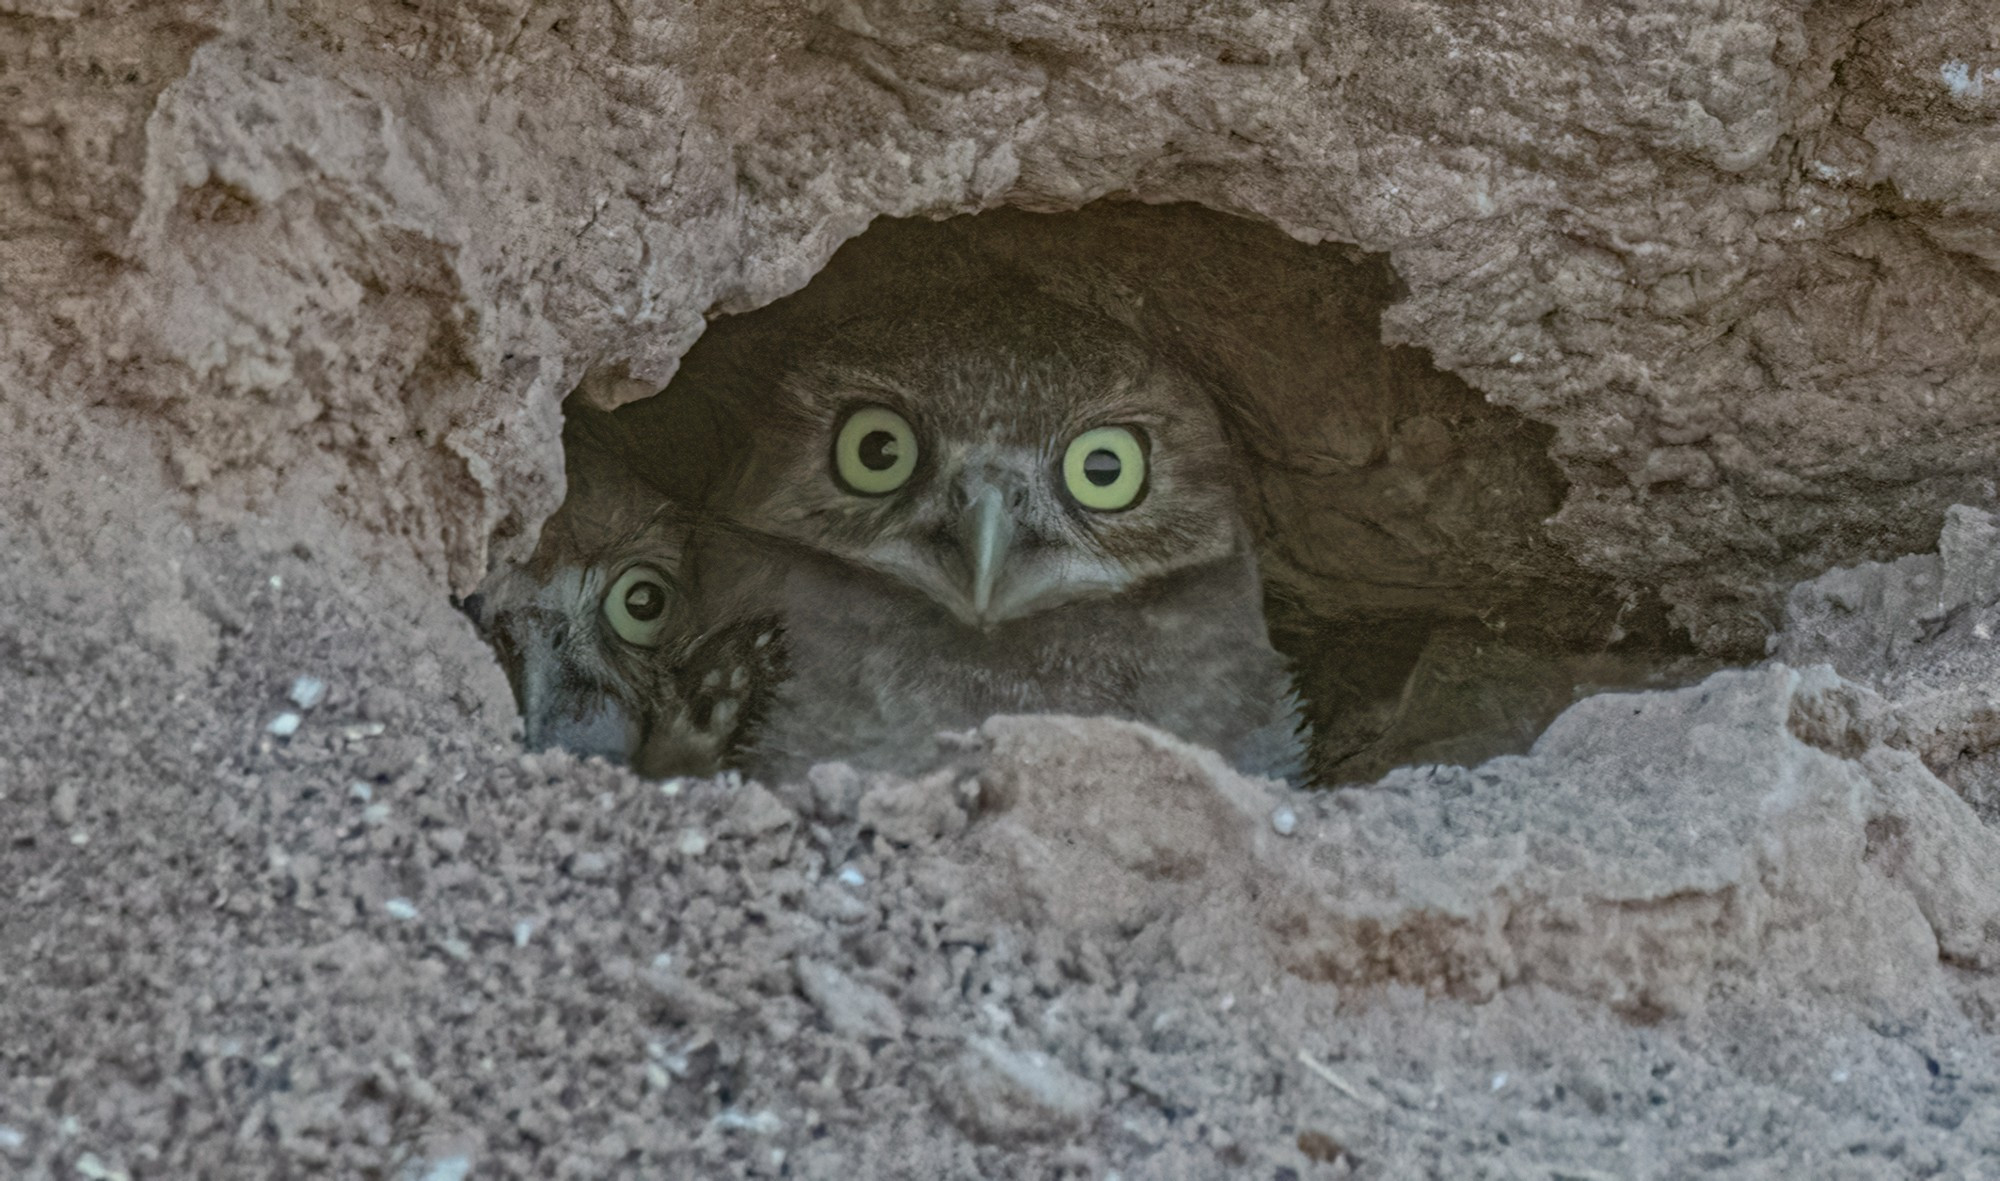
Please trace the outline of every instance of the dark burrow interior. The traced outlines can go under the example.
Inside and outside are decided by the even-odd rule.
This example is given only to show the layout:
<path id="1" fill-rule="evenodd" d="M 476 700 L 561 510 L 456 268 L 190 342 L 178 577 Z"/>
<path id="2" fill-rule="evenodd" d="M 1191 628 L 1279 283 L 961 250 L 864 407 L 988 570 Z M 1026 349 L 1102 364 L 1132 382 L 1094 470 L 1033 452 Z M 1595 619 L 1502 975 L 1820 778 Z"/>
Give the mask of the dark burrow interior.
<path id="1" fill-rule="evenodd" d="M 566 402 L 572 449 L 578 425 L 689 441 L 646 465 L 649 479 L 669 496 L 695 502 L 729 450 L 691 396 L 721 371 L 771 363 L 793 324 L 867 307 L 915 276 L 1010 271 L 1074 299 L 1117 303 L 1119 317 L 1211 390 L 1250 473 L 1244 506 L 1257 539 L 1271 640 L 1291 661 L 1312 732 L 1311 772 L 1325 786 L 1368 780 L 1405 763 L 1469 763 L 1526 749 L 1563 708 L 1593 691 L 1686 684 L 1723 662 L 1698 652 L 1649 589 L 1621 585 L 1581 567 L 1546 537 L 1541 523 L 1562 505 L 1566 483 L 1549 453 L 1552 430 L 1490 402 L 1419 349 L 1383 343 L 1382 314 L 1399 298 L 1400 280 L 1387 257 L 1340 244 L 1306 245 L 1267 225 L 1195 206 L 1102 201 L 1073 213 L 994 212 L 939 221 L 883 219 L 846 245 L 805 288 L 760 310 L 715 316 L 667 389 L 601 414 L 634 392 L 622 372 L 595 373 Z M 586 477 L 571 454 L 571 486 Z"/>

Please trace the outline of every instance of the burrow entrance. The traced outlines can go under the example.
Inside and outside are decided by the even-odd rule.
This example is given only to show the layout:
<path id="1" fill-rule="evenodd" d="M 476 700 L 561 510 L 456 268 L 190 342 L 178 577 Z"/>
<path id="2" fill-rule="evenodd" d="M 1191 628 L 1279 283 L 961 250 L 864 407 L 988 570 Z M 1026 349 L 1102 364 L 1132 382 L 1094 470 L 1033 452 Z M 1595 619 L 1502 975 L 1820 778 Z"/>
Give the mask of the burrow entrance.
<path id="1" fill-rule="evenodd" d="M 1717 666 L 1668 624 L 1664 607 L 1644 588 L 1623 587 L 1579 567 L 1545 537 L 1540 523 L 1560 507 L 1566 483 L 1548 455 L 1551 430 L 1492 404 L 1420 350 L 1382 343 L 1381 315 L 1399 296 L 1399 280 L 1386 257 L 1340 245 L 1304 245 L 1267 226 L 1191 205 L 1151 206 L 1107 200 L 1070 214 L 1003 211 L 936 222 L 885 219 L 845 246 L 806 288 L 761 310 L 716 317 L 667 390 L 602 415 L 619 375 L 588 380 L 566 405 L 572 501 L 603 481 L 579 456 L 577 434 L 585 422 L 598 456 L 606 433 L 629 435 L 651 482 L 669 496 L 693 502 L 727 461 L 728 441 L 691 392 L 725 378 L 739 385 L 783 351 L 790 324 L 833 321 L 937 272 L 1026 274 L 1051 287 L 1115 299 L 1146 340 L 1209 385 L 1251 474 L 1245 508 L 1257 538 L 1272 642 L 1291 660 L 1312 731 L 1311 770 L 1326 785 L 1372 779 L 1399 763 L 1475 761 L 1524 749 L 1563 708 L 1590 691 L 1684 683 Z M 560 513 L 544 536 L 545 549 L 569 527 Z"/>

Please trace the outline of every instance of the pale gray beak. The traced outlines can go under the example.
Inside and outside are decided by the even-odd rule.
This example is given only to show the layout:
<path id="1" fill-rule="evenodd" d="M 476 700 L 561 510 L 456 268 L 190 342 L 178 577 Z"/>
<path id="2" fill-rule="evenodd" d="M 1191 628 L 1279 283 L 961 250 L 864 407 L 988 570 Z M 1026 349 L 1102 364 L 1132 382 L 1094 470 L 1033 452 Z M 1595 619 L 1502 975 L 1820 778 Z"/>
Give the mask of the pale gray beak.
<path id="1" fill-rule="evenodd" d="M 545 642 L 533 642 L 523 654 L 517 697 L 523 716 L 525 742 L 530 750 L 565 749 L 583 758 L 594 754 L 614 763 L 628 763 L 643 737 L 639 720 L 602 687 L 576 676 L 566 668 L 561 655 Z"/>
<path id="2" fill-rule="evenodd" d="M 990 483 L 976 487 L 960 519 L 959 534 L 971 575 L 971 600 L 974 613 L 983 619 L 989 612 L 994 590 L 1009 554 L 1015 523 L 1002 490 Z"/>

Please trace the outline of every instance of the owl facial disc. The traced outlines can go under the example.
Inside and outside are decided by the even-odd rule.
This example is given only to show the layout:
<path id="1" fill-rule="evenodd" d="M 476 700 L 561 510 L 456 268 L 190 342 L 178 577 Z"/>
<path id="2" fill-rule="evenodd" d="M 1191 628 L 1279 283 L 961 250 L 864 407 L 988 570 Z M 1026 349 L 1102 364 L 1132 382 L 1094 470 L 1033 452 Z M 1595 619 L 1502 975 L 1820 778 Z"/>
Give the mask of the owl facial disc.
<path id="1" fill-rule="evenodd" d="M 772 403 L 742 403 L 752 456 L 717 503 L 732 523 L 881 577 L 877 590 L 898 593 L 911 613 L 937 608 L 961 625 L 990 633 L 1044 613 L 1117 596 L 1190 567 L 1226 559 L 1247 545 L 1236 460 L 1209 392 L 1122 325 L 1043 295 L 1007 287 L 946 307 L 896 305 L 833 325 L 785 359 Z"/>

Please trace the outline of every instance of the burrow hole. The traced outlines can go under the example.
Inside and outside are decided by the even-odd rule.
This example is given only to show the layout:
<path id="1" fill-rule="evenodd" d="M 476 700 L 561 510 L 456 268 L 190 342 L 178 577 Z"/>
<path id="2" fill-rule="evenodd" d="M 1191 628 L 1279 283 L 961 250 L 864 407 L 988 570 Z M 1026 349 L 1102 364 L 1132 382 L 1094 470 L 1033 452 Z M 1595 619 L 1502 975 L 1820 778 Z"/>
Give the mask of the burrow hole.
<path id="1" fill-rule="evenodd" d="M 623 435 L 664 495 L 697 502 L 725 459 L 691 394 L 724 370 L 775 362 L 792 324 L 837 320 L 922 275 L 1005 272 L 1053 285 L 1114 293 L 1147 340 L 1208 385 L 1249 473 L 1242 506 L 1257 539 L 1270 639 L 1291 661 L 1312 732 L 1311 771 L 1326 786 L 1368 780 L 1399 764 L 1468 763 L 1525 749 L 1559 712 L 1588 692 L 1684 683 L 1712 669 L 1651 596 L 1582 569 L 1547 539 L 1540 524 L 1562 504 L 1566 484 L 1548 454 L 1552 430 L 1492 404 L 1417 348 L 1384 345 L 1381 315 L 1401 294 L 1387 257 L 1340 245 L 1304 245 L 1265 225 L 1196 207 L 1103 201 L 1071 214 L 997 212 L 938 221 L 884 219 L 852 241 L 800 292 L 754 312 L 716 317 L 665 391 L 601 414 L 622 374 L 594 374 L 566 403 L 572 500 L 597 477 L 575 450 L 577 423 Z M 542 534 L 544 552 L 577 530 L 568 505 Z M 500 654 L 522 692 L 518 655 Z"/>

